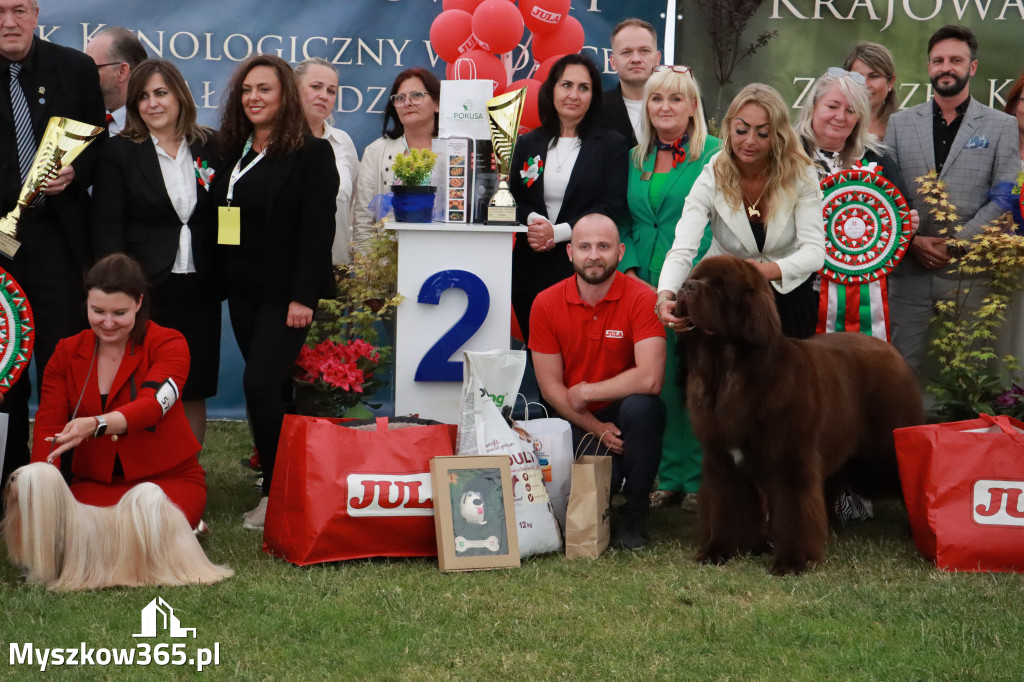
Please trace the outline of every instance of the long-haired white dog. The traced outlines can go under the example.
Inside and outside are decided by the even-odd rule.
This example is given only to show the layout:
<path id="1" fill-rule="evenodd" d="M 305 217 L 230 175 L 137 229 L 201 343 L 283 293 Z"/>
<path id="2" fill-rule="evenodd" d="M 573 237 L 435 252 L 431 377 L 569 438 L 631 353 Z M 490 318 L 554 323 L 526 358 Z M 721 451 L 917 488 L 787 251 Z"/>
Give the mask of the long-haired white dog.
<path id="1" fill-rule="evenodd" d="M 114 586 L 209 584 L 218 582 L 233 575 L 231 568 L 211 563 L 196 539 L 184 514 L 156 484 L 146 482 L 133 487 L 114 507 L 99 507 L 77 503 L 56 466 L 44 463 L 34 463 L 18 468 L 10 477 L 5 495 L 5 518 L 2 524 L 2 532 L 11 561 L 25 570 L 27 580 L 54 590 L 97 589 Z"/>

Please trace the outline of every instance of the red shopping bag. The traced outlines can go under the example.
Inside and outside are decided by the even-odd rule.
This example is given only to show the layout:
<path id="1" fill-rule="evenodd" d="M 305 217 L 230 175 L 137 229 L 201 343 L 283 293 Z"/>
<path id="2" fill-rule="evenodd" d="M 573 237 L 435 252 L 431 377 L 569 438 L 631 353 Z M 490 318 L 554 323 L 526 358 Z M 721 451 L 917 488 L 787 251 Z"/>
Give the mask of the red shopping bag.
<path id="1" fill-rule="evenodd" d="M 299 565 L 380 556 L 437 556 L 429 462 L 433 456 L 452 456 L 456 427 L 437 423 L 388 429 L 388 419 L 376 419 L 376 428 L 361 431 L 341 424 L 354 421 L 285 415 L 264 528 L 264 551 Z"/>
<path id="2" fill-rule="evenodd" d="M 1010 418 L 979 415 L 978 419 L 897 429 L 894 434 L 902 487 L 916 547 L 924 557 L 934 560 L 938 567 L 948 570 L 973 571 L 1024 571 L 1024 423 Z"/>

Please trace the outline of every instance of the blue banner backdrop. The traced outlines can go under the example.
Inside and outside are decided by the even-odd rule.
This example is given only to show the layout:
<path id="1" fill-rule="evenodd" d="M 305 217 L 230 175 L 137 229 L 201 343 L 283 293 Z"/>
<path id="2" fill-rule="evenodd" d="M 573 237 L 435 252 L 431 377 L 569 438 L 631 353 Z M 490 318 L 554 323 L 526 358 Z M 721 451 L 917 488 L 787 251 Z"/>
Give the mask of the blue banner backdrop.
<path id="1" fill-rule="evenodd" d="M 218 109 L 227 82 L 238 63 L 254 53 L 275 53 L 294 65 L 306 57 L 321 56 L 336 65 L 341 83 L 335 117 L 336 125 L 349 133 L 360 151 L 381 133 L 384 105 L 392 81 L 400 71 L 413 66 L 428 67 L 443 79 L 445 63 L 434 54 L 429 41 L 430 24 L 443 9 L 440 0 L 233 0 L 229 2 L 211 2 L 151 0 L 40 0 L 39 37 L 81 50 L 95 33 L 106 26 L 119 25 L 136 31 L 150 55 L 174 61 L 187 79 L 199 109 L 200 123 L 217 127 Z M 665 0 L 574 0 L 570 14 L 582 23 L 586 38 L 585 50 L 606 75 L 604 85 L 608 88 L 618 82 L 608 64 L 609 34 L 616 23 L 632 15 L 649 21 L 663 32 Z M 219 395 L 208 403 L 211 418 L 244 417 L 244 401 L 241 390 L 241 360 L 225 315 Z M 523 44 L 514 51 L 516 78 L 525 77 L 535 68 Z"/>

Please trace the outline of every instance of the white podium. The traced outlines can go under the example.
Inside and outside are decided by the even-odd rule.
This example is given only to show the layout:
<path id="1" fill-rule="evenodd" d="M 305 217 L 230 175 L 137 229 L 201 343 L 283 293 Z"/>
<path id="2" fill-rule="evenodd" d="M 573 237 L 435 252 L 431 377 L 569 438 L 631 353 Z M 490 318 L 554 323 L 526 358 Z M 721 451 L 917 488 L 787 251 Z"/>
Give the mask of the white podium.
<path id="1" fill-rule="evenodd" d="M 511 315 L 511 264 L 513 233 L 527 231 L 524 226 L 492 226 L 477 224 L 391 222 L 387 227 L 398 234 L 398 292 L 406 298 L 397 310 L 397 336 L 395 346 L 395 415 L 413 414 L 447 423 L 458 423 L 463 375 L 463 350 L 483 351 L 509 348 Z"/>

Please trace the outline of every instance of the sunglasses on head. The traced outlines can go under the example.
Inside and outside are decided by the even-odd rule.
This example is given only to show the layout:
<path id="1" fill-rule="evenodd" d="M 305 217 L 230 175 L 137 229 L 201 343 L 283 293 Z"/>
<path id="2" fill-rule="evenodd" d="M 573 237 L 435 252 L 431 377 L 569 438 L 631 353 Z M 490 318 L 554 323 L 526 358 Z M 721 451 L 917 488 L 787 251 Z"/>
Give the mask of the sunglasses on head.
<path id="1" fill-rule="evenodd" d="M 856 72 L 848 71 L 838 67 L 831 67 L 826 70 L 826 75 L 838 78 L 848 77 L 856 83 L 860 85 L 866 85 L 866 78 L 861 74 Z"/>
<path id="2" fill-rule="evenodd" d="M 653 71 L 656 72 L 667 70 L 670 70 L 676 73 L 683 74 L 689 73 L 692 69 L 690 67 L 681 65 L 659 65 L 654 67 Z"/>

